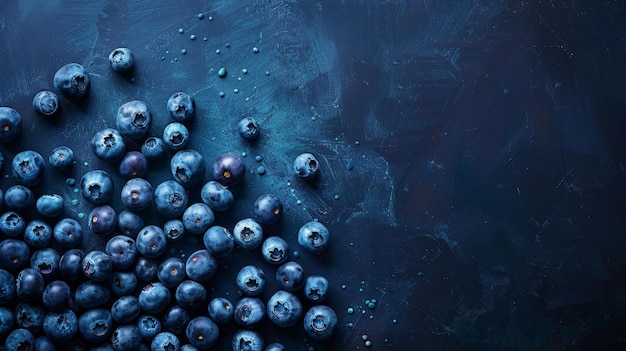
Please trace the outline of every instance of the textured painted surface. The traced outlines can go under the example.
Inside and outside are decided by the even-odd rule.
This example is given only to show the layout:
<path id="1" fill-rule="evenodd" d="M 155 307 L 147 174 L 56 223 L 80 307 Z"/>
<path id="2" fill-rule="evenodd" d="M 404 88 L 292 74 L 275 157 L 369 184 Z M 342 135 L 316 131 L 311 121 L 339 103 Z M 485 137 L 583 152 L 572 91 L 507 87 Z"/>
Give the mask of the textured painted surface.
<path id="1" fill-rule="evenodd" d="M 340 350 L 365 348 L 361 336 L 366 333 L 376 349 L 493 349 L 512 350 L 588 348 L 596 342 L 618 343 L 624 312 L 624 143 L 626 15 L 623 4 L 615 1 L 518 2 L 514 1 L 271 1 L 140 1 L 134 2 L 84 1 L 26 1 L 0 5 L 0 52 L 2 59 L 0 105 L 14 107 L 23 115 L 25 136 L 14 146 L 0 145 L 6 160 L 21 149 L 32 148 L 46 155 L 58 144 L 73 147 L 79 161 L 72 174 L 77 178 L 91 168 L 116 169 L 95 159 L 86 141 L 99 129 L 112 126 L 119 105 L 136 99 L 148 102 L 155 120 L 151 134 L 158 135 L 169 120 L 165 106 L 168 96 L 180 90 L 190 93 L 197 103 L 197 118 L 191 125 L 191 146 L 203 154 L 208 165 L 224 151 L 245 152 L 248 169 L 253 171 L 236 191 L 235 209 L 216 221 L 231 228 L 238 219 L 251 215 L 254 198 L 268 192 L 278 195 L 286 205 L 282 224 L 269 230 L 295 246 L 299 226 L 315 217 L 329 226 L 333 235 L 329 251 L 317 258 L 302 252 L 298 259 L 308 273 L 326 274 L 332 287 L 330 303 L 340 316 L 340 329 L 330 342 L 313 346 L 317 349 Z M 89 99 L 78 105 L 63 100 L 62 113 L 55 122 L 36 117 L 29 104 L 39 89 L 51 89 L 54 72 L 67 62 L 83 63 L 93 80 Z M 223 263 L 214 281 L 215 294 L 236 294 L 234 277 L 239 267 L 259 258 L 239 250 Z M 66 176 L 48 169 L 45 182 L 34 189 L 36 193 L 58 192 L 69 201 L 79 199 L 79 206 L 67 206 L 67 215 L 75 217 L 91 209 L 64 181 Z M 122 45 L 134 50 L 138 66 L 131 82 L 113 73 L 106 58 L 111 50 Z M 319 179 L 311 184 L 295 179 L 289 167 L 300 152 L 315 152 L 322 169 Z M 305 349 L 301 329 L 262 328 L 268 343 L 279 339 L 292 349 Z M 258 121 L 263 131 L 257 143 L 249 144 L 237 137 L 236 122 L 249 115 Z M 155 184 L 170 177 L 168 168 L 153 164 L 148 179 Z M 192 252 L 201 241 L 177 243 L 175 254 Z M 234 332 L 233 325 L 223 329 L 222 346 Z M 363 301 L 376 298 L 377 308 L 369 310 Z M 98 247 L 100 240 L 91 238 L 86 248 Z M 219 67 L 227 68 L 227 78 L 218 78 Z M 268 173 L 260 177 L 255 171 L 262 164 Z M 0 181 L 3 189 L 13 183 L 11 178 Z M 268 286 L 265 299 L 274 292 Z"/>

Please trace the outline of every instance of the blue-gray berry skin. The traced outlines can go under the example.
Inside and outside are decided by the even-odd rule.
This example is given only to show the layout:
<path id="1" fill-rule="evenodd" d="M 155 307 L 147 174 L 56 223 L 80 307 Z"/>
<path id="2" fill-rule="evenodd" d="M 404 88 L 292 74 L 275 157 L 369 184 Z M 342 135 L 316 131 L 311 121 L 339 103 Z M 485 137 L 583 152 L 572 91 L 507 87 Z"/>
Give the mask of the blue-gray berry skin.
<path id="1" fill-rule="evenodd" d="M 258 138 L 260 132 L 260 128 L 257 122 L 254 118 L 250 117 L 246 117 L 239 121 L 237 126 L 237 130 L 241 138 L 248 141 L 252 141 Z"/>
<path id="2" fill-rule="evenodd" d="M 116 161 L 122 158 L 126 151 L 126 144 L 121 134 L 118 130 L 111 128 L 106 128 L 95 133 L 91 140 L 91 145 L 93 153 L 100 159 L 106 161 Z"/>
<path id="3" fill-rule="evenodd" d="M 8 107 L 0 107 L 0 143 L 7 143 L 12 142 L 16 140 L 21 136 L 22 132 L 22 117 L 17 111 L 12 108 Z"/>
<path id="4" fill-rule="evenodd" d="M 327 227 L 321 223 L 317 221 L 312 221 L 303 225 L 300 229 L 298 233 L 298 243 L 304 248 L 309 251 L 313 253 L 318 254 L 324 251 L 327 247 L 329 243 L 330 235 L 329 231 Z"/>
<path id="5" fill-rule="evenodd" d="M 52 117 L 58 114 L 60 107 L 58 96 L 53 91 L 44 90 L 37 93 L 34 97 L 32 103 L 33 107 L 36 112 L 42 116 L 47 117 Z"/>
<path id="6" fill-rule="evenodd" d="M 279 290 L 271 296 L 267 303 L 267 316 L 271 322 L 280 327 L 289 327 L 295 325 L 301 317 L 303 308 L 301 303 L 297 296 L 290 292 L 283 290 Z"/>
<path id="7" fill-rule="evenodd" d="M 177 152 L 172 158 L 170 162 L 170 170 L 173 177 L 176 181 L 185 187 L 190 187 L 202 183 L 205 173 L 206 167 L 202 155 L 197 151 L 190 149 L 184 149 Z"/>
<path id="8" fill-rule="evenodd" d="M 283 211 L 283 205 L 280 199 L 276 196 L 272 194 L 265 194 L 258 197 L 254 204 L 254 211 L 256 220 L 261 224 L 265 225 L 269 225 L 277 223 L 282 217 Z"/>
<path id="9" fill-rule="evenodd" d="M 66 98 L 82 98 L 88 94 L 90 87 L 90 78 L 83 66 L 76 63 L 70 63 L 60 68 L 55 74 L 53 79 L 55 88 Z"/>
<path id="10" fill-rule="evenodd" d="M 145 137 L 152 123 L 152 117 L 147 105 L 145 102 L 137 100 L 133 100 L 122 105 L 118 110 L 116 117 L 116 122 L 117 128 L 122 135 L 130 139 L 137 140 L 141 139 Z"/>
<path id="11" fill-rule="evenodd" d="M 319 164 L 317 160 L 313 154 L 309 153 L 305 153 L 298 155 L 294 161 L 293 167 L 296 175 L 301 178 L 306 180 L 313 179 L 318 174 L 319 170 Z"/>
<path id="12" fill-rule="evenodd" d="M 109 55 L 109 61 L 112 69 L 116 72 L 120 74 L 126 74 L 130 73 L 134 70 L 135 64 L 135 59 L 134 55 L 130 49 L 122 47 L 114 49 Z"/>
<path id="13" fill-rule="evenodd" d="M 218 212 L 222 212 L 228 210 L 232 205 L 234 201 L 234 197 L 231 191 L 218 182 L 216 181 L 208 181 L 201 189 L 201 197 L 202 201 L 206 204 L 213 210 Z"/>
<path id="14" fill-rule="evenodd" d="M 334 333 L 336 329 L 338 321 L 338 318 L 333 309 L 325 305 L 315 305 L 308 310 L 303 320 L 304 328 L 305 331 L 312 339 L 320 341 L 328 340 Z"/>
<path id="15" fill-rule="evenodd" d="M 36 185 L 43 179 L 45 170 L 43 157 L 38 152 L 31 150 L 26 150 L 16 154 L 12 161 L 12 173 L 18 183 L 30 187 Z"/>
<path id="16" fill-rule="evenodd" d="M 189 121 L 193 119 L 195 115 L 195 103 L 192 97 L 188 93 L 182 92 L 177 92 L 170 97 L 167 102 L 167 109 L 171 118 L 177 122 L 185 122 Z"/>

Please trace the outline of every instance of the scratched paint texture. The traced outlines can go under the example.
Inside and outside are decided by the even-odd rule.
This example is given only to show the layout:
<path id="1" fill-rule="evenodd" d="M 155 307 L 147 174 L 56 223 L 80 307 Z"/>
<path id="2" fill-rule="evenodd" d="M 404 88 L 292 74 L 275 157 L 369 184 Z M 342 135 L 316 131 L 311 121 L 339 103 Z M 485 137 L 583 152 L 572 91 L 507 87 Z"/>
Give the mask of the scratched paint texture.
<path id="1" fill-rule="evenodd" d="M 282 224 L 268 229 L 268 234 L 281 235 L 296 248 L 295 234 L 302 223 L 317 218 L 332 229 L 331 249 L 319 257 L 302 253 L 298 260 L 309 274 L 326 274 L 332 286 L 330 301 L 340 318 L 337 334 L 328 343 L 312 343 L 298 327 L 284 330 L 268 326 L 261 329 L 268 342 L 281 341 L 290 349 L 342 350 L 365 349 L 361 334 L 368 334 L 374 349 L 477 350 L 617 349 L 624 346 L 626 279 L 624 142 L 626 101 L 626 12 L 622 1 L 364 1 L 88 1 L 23 1 L 0 4 L 0 105 L 15 107 L 24 117 L 24 136 L 14 145 L 0 145 L 6 161 L 23 148 L 34 149 L 47 156 L 58 144 L 71 146 L 79 161 L 70 175 L 47 170 L 46 181 L 34 188 L 35 193 L 57 192 L 68 201 L 81 198 L 63 183 L 67 176 L 78 177 L 93 167 L 117 171 L 94 157 L 87 142 L 98 128 L 114 126 L 115 113 L 122 103 L 136 99 L 147 101 L 155 118 L 150 134 L 159 135 L 168 119 L 164 105 L 171 94 L 181 90 L 192 94 L 197 104 L 197 119 L 189 126 L 192 133 L 191 147 L 201 151 L 208 166 L 224 151 L 245 152 L 249 171 L 243 186 L 235 190 L 236 204 L 232 212 L 218 216 L 217 223 L 231 228 L 237 220 L 251 215 L 253 199 L 264 193 L 276 193 L 286 205 Z M 62 115 L 55 121 L 42 120 L 30 108 L 32 96 L 41 89 L 51 89 L 54 72 L 69 61 L 84 64 L 92 80 L 92 89 L 85 103 L 62 102 Z M 221 263 L 210 294 L 236 297 L 235 274 L 244 263 L 259 257 L 237 249 L 231 258 Z M 106 59 L 110 51 L 121 45 L 133 49 L 138 64 L 132 80 L 113 74 Z M 309 184 L 294 178 L 290 162 L 301 152 L 314 152 L 321 164 L 320 178 Z M 240 141 L 234 128 L 239 120 L 248 116 L 257 118 L 263 131 L 257 144 Z M 172 247 L 172 255 L 190 254 L 202 241 L 189 236 Z M 152 165 L 148 178 L 154 185 L 170 177 L 167 167 Z M 68 206 L 65 214 L 75 218 L 91 209 L 83 201 L 77 206 Z M 225 347 L 236 328 L 232 324 L 222 329 L 218 346 Z M 100 248 L 104 240 L 90 235 L 84 243 L 86 249 Z M 365 308 L 364 299 L 378 299 L 376 309 Z M 0 180 L 3 190 L 14 183 L 10 176 Z M 265 301 L 277 287 L 270 281 L 264 297 Z M 229 70 L 225 80 L 216 75 L 220 66 Z M 262 164 L 268 172 L 262 176 L 253 171 Z M 271 279 L 274 268 L 259 263 Z"/>

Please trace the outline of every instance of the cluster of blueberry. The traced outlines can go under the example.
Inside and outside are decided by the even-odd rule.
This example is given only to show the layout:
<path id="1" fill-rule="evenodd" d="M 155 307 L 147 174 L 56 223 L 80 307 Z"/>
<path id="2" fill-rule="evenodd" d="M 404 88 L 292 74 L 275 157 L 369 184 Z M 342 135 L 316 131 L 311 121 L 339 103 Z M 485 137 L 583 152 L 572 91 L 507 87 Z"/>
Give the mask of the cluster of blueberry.
<path id="1" fill-rule="evenodd" d="M 10 164 L 16 183 L 0 195 L 7 210 L 0 217 L 0 335 L 6 350 L 47 350 L 64 349 L 69 345 L 89 345 L 95 350 L 191 350 L 212 348 L 218 340 L 220 325 L 234 321 L 241 328 L 232 339 L 232 350 L 263 350 L 264 342 L 257 328 L 266 317 L 277 327 L 290 327 L 303 320 L 304 330 L 314 340 L 328 340 L 337 327 L 337 316 L 331 307 L 319 304 L 327 298 L 328 280 L 317 275 L 305 276 L 302 266 L 290 259 L 290 248 L 285 240 L 277 236 L 263 237 L 263 227 L 277 223 L 282 218 L 283 206 L 277 195 L 261 195 L 254 204 L 254 217 L 239 220 L 232 231 L 215 224 L 215 213 L 229 210 L 235 200 L 231 189 L 243 180 L 246 170 L 243 160 L 232 152 L 217 157 L 212 169 L 213 180 L 204 183 L 205 164 L 201 153 L 188 148 L 189 132 L 184 123 L 195 117 L 194 99 L 186 93 L 180 92 L 171 96 L 166 105 L 173 121 L 164 128 L 163 137 L 146 137 L 152 121 L 147 104 L 141 101 L 131 101 L 120 106 L 116 118 L 116 129 L 106 128 L 96 133 L 91 141 L 92 151 L 101 160 L 119 164 L 119 175 L 127 181 L 119 192 L 124 211 L 118 212 L 110 205 L 114 192 L 114 179 L 106 170 L 96 169 L 83 173 L 78 189 L 85 200 L 94 206 L 87 218 L 91 232 L 108 240 L 104 249 L 86 252 L 80 249 L 84 232 L 78 220 L 63 216 L 65 204 L 62 196 L 48 193 L 36 198 L 30 188 L 41 182 L 46 168 L 42 155 L 32 149 L 17 153 Z M 265 286 L 265 272 L 252 264 L 242 267 L 235 282 L 244 296 L 234 305 L 222 296 L 208 301 L 207 282 L 217 273 L 218 260 L 230 256 L 236 244 L 246 250 L 260 249 L 264 260 L 276 266 L 276 281 L 280 287 L 265 304 L 258 298 Z M 73 63 L 60 68 L 54 76 L 54 86 L 66 99 L 80 99 L 89 92 L 89 76 L 81 65 Z M 303 225 L 298 232 L 298 244 L 315 255 L 323 252 L 329 244 L 329 231 L 321 222 L 313 221 Z M 10 143 L 21 136 L 21 115 L 9 107 L 0 107 L 0 143 Z M 187 233 L 202 236 L 204 247 L 194 252 L 184 261 L 177 257 L 164 257 L 168 243 L 181 239 Z M 154 188 L 146 178 L 149 161 L 162 158 L 168 150 L 174 154 L 169 161 L 172 179 L 164 181 Z M 33 98 L 33 107 L 41 115 L 48 117 L 59 113 L 59 99 L 53 91 L 41 91 Z M 108 56 L 112 67 L 117 73 L 126 74 L 134 69 L 134 57 L 130 50 L 120 47 Z M 62 171 L 70 169 L 75 163 L 74 152 L 68 147 L 62 146 L 53 150 L 47 161 L 51 167 Z M 318 162 L 312 154 L 304 153 L 294 160 L 294 173 L 304 179 L 314 178 L 318 171 Z M 238 125 L 239 133 L 244 140 L 253 140 L 259 135 L 259 126 L 253 118 L 244 118 Z M 163 227 L 145 223 L 141 212 L 151 209 L 167 220 Z M 189 205 L 189 189 L 199 189 L 202 201 Z M 140 141 L 141 151 L 127 151 L 127 140 Z M 298 291 L 313 304 L 304 315 Z M 264 349 L 269 351 L 284 350 L 282 344 L 274 343 Z"/>

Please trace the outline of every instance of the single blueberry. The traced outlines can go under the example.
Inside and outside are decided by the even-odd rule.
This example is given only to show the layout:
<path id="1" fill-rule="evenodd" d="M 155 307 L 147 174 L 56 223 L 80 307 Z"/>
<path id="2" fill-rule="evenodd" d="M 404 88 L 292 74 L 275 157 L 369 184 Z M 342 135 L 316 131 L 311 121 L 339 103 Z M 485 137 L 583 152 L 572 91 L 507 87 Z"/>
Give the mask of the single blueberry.
<path id="1" fill-rule="evenodd" d="M 12 272 L 16 272 L 28 265 L 30 256 L 30 250 L 27 244 L 21 240 L 9 238 L 0 242 L 0 268 Z"/>
<path id="2" fill-rule="evenodd" d="M 59 269 L 60 254 L 55 250 L 51 248 L 44 248 L 33 252 L 33 253 L 30 259 L 30 267 L 40 272 L 44 278 L 44 279 L 49 280 L 49 278 L 54 277 L 58 273 Z"/>
<path id="3" fill-rule="evenodd" d="M 116 72 L 120 74 L 128 74 L 132 72 L 135 66 L 135 59 L 133 54 L 131 50 L 123 47 L 124 48 L 116 48 L 110 53 L 108 58 L 112 69 Z"/>
<path id="4" fill-rule="evenodd" d="M 142 178 L 132 178 L 125 183 L 121 190 L 121 195 L 122 204 L 132 211 L 139 211 L 147 209 L 152 204 L 154 196 L 153 189 L 150 183 L 146 180 Z"/>
<path id="5" fill-rule="evenodd" d="M 148 284 L 144 286 L 139 294 L 139 302 L 143 311 L 149 314 L 157 314 L 163 311 L 168 305 L 170 301 L 171 297 L 170 291 L 166 286 L 159 282 L 154 282 Z"/>
<path id="6" fill-rule="evenodd" d="M 112 206 L 106 205 L 101 205 L 93 208 L 89 215 L 88 225 L 92 232 L 97 235 L 102 236 L 107 236 L 112 233 L 117 229 L 117 222 L 118 224 L 117 216 L 115 211 Z"/>
<path id="7" fill-rule="evenodd" d="M 265 275 L 261 268 L 253 265 L 248 265 L 241 268 L 237 275 L 236 280 L 238 287 L 242 291 L 244 295 L 251 296 L 255 296 L 260 294 L 263 290 L 265 286 Z"/>
<path id="8" fill-rule="evenodd" d="M 279 290 L 271 296 L 267 303 L 267 315 L 271 322 L 280 327 L 289 327 L 295 325 L 298 321 L 302 313 L 302 304 L 296 296 L 290 292 Z"/>
<path id="9" fill-rule="evenodd" d="M 26 150 L 15 155 L 12 161 L 12 173 L 18 183 L 29 187 L 38 184 L 43 179 L 44 173 L 44 161 L 42 156 L 38 152 L 31 150 Z"/>
<path id="10" fill-rule="evenodd" d="M 295 262 L 289 261 L 280 266 L 279 267 L 276 272 L 276 279 L 279 285 L 284 289 L 291 292 L 296 291 L 303 287 L 305 282 L 304 273 L 302 266 Z"/>
<path id="11" fill-rule="evenodd" d="M 48 336 L 43 335 L 35 339 L 35 343 L 34 350 L 37 351 L 41 350 L 50 351 L 57 351 L 57 347 Z"/>
<path id="12" fill-rule="evenodd" d="M 216 297 L 209 302 L 208 309 L 208 313 L 212 320 L 219 324 L 224 324 L 229 322 L 233 317 L 234 308 L 231 302 L 225 298 L 221 297 Z"/>
<path id="13" fill-rule="evenodd" d="M 130 237 L 123 235 L 116 235 L 108 241 L 105 247 L 105 251 L 111 258 L 113 269 L 126 269 L 132 267 L 135 263 L 138 253 L 136 246 L 135 240 Z"/>
<path id="14" fill-rule="evenodd" d="M 142 101 L 135 100 L 123 104 L 118 110 L 116 117 L 116 125 L 120 134 L 130 139 L 137 140 L 141 139 L 145 137 L 151 125 L 152 119 L 151 114 L 146 103 Z"/>
<path id="15" fill-rule="evenodd" d="M 304 248 L 309 251 L 313 253 L 318 254 L 324 251 L 327 247 L 329 243 L 329 231 L 326 226 L 321 223 L 317 221 L 312 221 L 303 225 L 300 229 L 298 233 L 298 243 Z"/>
<path id="16" fill-rule="evenodd" d="M 86 277 L 93 281 L 100 282 L 107 280 L 111 276 L 113 268 L 112 259 L 109 255 L 102 251 L 94 250 L 87 253 L 84 258 L 82 263 L 83 271 Z"/>
<path id="17" fill-rule="evenodd" d="M 157 276 L 157 270 L 158 264 L 156 260 L 151 258 L 143 257 L 145 256 L 140 256 L 137 260 L 134 268 L 134 272 L 138 280 L 145 282 L 154 280 Z"/>
<path id="18" fill-rule="evenodd" d="M 246 172 L 246 168 L 242 159 L 234 153 L 229 152 L 222 155 L 217 158 L 213 165 L 213 178 L 218 182 L 225 186 L 236 185 L 242 181 Z"/>
<path id="19" fill-rule="evenodd" d="M 16 237 L 21 236 L 25 228 L 26 224 L 22 215 L 16 212 L 12 211 L 7 211 L 0 216 L 0 232 L 1 232 L 8 237 Z"/>
<path id="20" fill-rule="evenodd" d="M 175 288 L 181 283 L 185 280 L 186 276 L 185 270 L 185 266 L 184 262 L 180 259 L 176 257 L 170 257 L 161 262 L 158 267 L 157 276 L 160 282 L 169 288 Z"/>
<path id="21" fill-rule="evenodd" d="M 162 319 L 162 327 L 163 329 L 176 335 L 180 335 L 191 318 L 189 313 L 179 305 L 175 304 L 167 309 L 164 313 Z"/>
<path id="22" fill-rule="evenodd" d="M 236 323 L 240 326 L 244 328 L 251 328 L 253 329 L 259 326 L 263 320 L 265 316 L 265 306 L 261 300 L 257 298 L 253 297 L 244 297 L 235 305 L 234 314 L 234 319 Z"/>
<path id="23" fill-rule="evenodd" d="M 173 334 L 169 332 L 161 332 L 155 336 L 152 340 L 150 346 L 152 351 L 178 351 L 180 347 L 180 342 L 178 338 Z"/>
<path id="24" fill-rule="evenodd" d="M 135 213 L 130 211 L 124 210 L 118 214 L 118 227 L 121 233 L 128 236 L 136 236 L 139 232 L 145 225 L 143 217 Z"/>
<path id="25" fill-rule="evenodd" d="M 84 279 L 84 275 L 82 271 L 82 260 L 84 259 L 85 253 L 80 249 L 70 249 L 64 253 L 61 257 L 59 261 L 59 271 L 61 276 L 68 281 L 72 282 L 76 281 L 80 279 Z"/>
<path id="26" fill-rule="evenodd" d="M 94 343 L 100 343 L 110 338 L 113 330 L 113 320 L 110 311 L 106 309 L 98 308 L 86 311 L 79 316 L 78 321 L 78 331 L 83 338 L 89 342 Z"/>
<path id="27" fill-rule="evenodd" d="M 132 351 L 139 350 L 141 345 L 141 336 L 137 327 L 133 325 L 119 325 L 114 331 L 111 337 L 111 343 L 114 351 Z"/>
<path id="28" fill-rule="evenodd" d="M 146 157 L 143 153 L 136 151 L 130 151 L 124 155 L 119 165 L 119 172 L 122 177 L 126 179 L 135 178 L 143 178 L 147 174 L 148 168 L 148 162 Z"/>
<path id="29" fill-rule="evenodd" d="M 126 145 L 121 133 L 117 130 L 112 128 L 106 128 L 95 133 L 91 140 L 91 147 L 94 154 L 100 159 L 106 161 L 117 161 L 126 153 Z"/>
<path id="30" fill-rule="evenodd" d="M 35 303 L 31 303 L 19 302 L 15 308 L 14 319 L 16 327 L 26 329 L 34 333 L 38 333 L 42 331 L 44 319 L 47 312 L 48 312 L 44 306 L 36 302 Z"/>
<path id="31" fill-rule="evenodd" d="M 303 179 L 311 179 L 315 177 L 319 171 L 319 164 L 315 157 L 310 153 L 304 153 L 297 156 L 295 160 L 293 165 L 295 173 L 297 176 Z"/>
<path id="32" fill-rule="evenodd" d="M 57 194 L 46 194 L 39 197 L 36 202 L 36 207 L 37 211 L 41 216 L 50 218 L 59 216 L 63 213 L 64 207 L 64 201 L 63 197 Z"/>
<path id="33" fill-rule="evenodd" d="M 33 248 L 40 249 L 49 246 L 53 238 L 53 232 L 51 227 L 46 223 L 40 220 L 33 220 L 27 224 L 24 233 L 24 240 L 29 246 Z"/>
<path id="34" fill-rule="evenodd" d="M 185 267 L 185 271 L 188 278 L 194 280 L 198 282 L 205 282 L 212 278 L 215 274 L 217 270 L 217 262 L 213 256 L 206 250 L 197 250 L 189 256 L 186 262 Z"/>
<path id="35" fill-rule="evenodd" d="M 213 224 L 215 217 L 212 210 L 204 203 L 195 203 L 188 207 L 184 212 L 182 218 L 182 222 L 186 232 L 197 235 L 203 234 L 209 227 Z"/>
<path id="36" fill-rule="evenodd" d="M 214 181 L 208 181 L 201 189 L 201 198 L 204 203 L 208 205 L 211 209 L 215 211 L 222 212 L 227 210 L 233 205 L 234 199 L 232 192 L 218 182 Z"/>
<path id="37" fill-rule="evenodd" d="M 26 268 L 19 272 L 16 281 L 16 292 L 19 299 L 23 301 L 28 302 L 39 301 L 43 292 L 44 288 L 44 278 L 40 272 L 32 268 Z"/>
<path id="38" fill-rule="evenodd" d="M 84 174 L 81 179 L 80 186 L 83 196 L 86 200 L 95 205 L 102 205 L 108 202 L 112 197 L 114 189 L 114 185 L 112 177 L 105 170 L 93 170 Z"/>
<path id="39" fill-rule="evenodd" d="M 74 338 L 78 331 L 78 320 L 75 313 L 71 309 L 67 309 L 60 312 L 51 312 L 47 313 L 44 319 L 43 328 L 45 335 L 49 337 L 53 342 L 60 343 L 66 342 Z"/>
<path id="40" fill-rule="evenodd" d="M 165 222 L 163 228 L 167 238 L 171 241 L 176 241 L 180 239 L 184 236 L 185 232 L 185 228 L 182 221 L 178 219 L 173 219 Z"/>
<path id="41" fill-rule="evenodd" d="M 327 297 L 329 284 L 327 279 L 325 277 L 318 275 L 312 275 L 307 277 L 305 282 L 304 293 L 305 298 L 313 302 L 319 302 L 324 301 Z"/>
<path id="42" fill-rule="evenodd" d="M 7 337 L 5 342 L 4 347 L 6 351 L 13 351 L 32 350 L 34 349 L 35 339 L 33 335 L 29 330 L 21 328 L 12 330 Z"/>
<path id="43" fill-rule="evenodd" d="M 178 151 L 184 149 L 188 145 L 190 136 L 187 127 L 180 123 L 176 122 L 172 122 L 165 126 L 162 139 L 166 147 L 174 151 Z"/>
<path id="44" fill-rule="evenodd" d="M 170 169 L 172 175 L 176 181 L 186 187 L 190 187 L 199 184 L 203 180 L 205 172 L 205 164 L 202 155 L 196 151 L 191 149 L 184 149 L 177 152 L 172 158 L 170 162 Z"/>
<path id="45" fill-rule="evenodd" d="M 90 80 L 88 75 L 83 66 L 76 63 L 69 63 L 60 68 L 54 75 L 54 87 L 66 98 L 82 98 L 89 92 Z"/>
<path id="46" fill-rule="evenodd" d="M 13 329 L 16 323 L 16 319 L 15 315 L 17 314 L 17 309 L 15 314 L 8 308 L 0 305 L 0 337 L 3 337 L 9 334 Z"/>
<path id="47" fill-rule="evenodd" d="M 114 271 L 108 281 L 108 285 L 113 293 L 118 296 L 122 296 L 130 294 L 135 290 L 137 286 L 138 280 L 134 272 L 122 271 Z"/>
<path id="48" fill-rule="evenodd" d="M 60 109 L 59 99 L 56 93 L 47 90 L 43 90 L 38 92 L 33 98 L 32 105 L 35 111 L 42 116 L 47 117 L 52 117 L 58 113 Z"/>
<path id="49" fill-rule="evenodd" d="M 148 258 L 156 258 L 162 255 L 165 251 L 167 247 L 167 239 L 163 229 L 155 225 L 147 225 L 138 234 L 136 240 L 136 246 L 138 251 L 144 256 Z M 155 274 L 156 272 L 156 266 L 155 268 Z"/>
<path id="50" fill-rule="evenodd" d="M 55 224 L 54 229 L 54 237 L 57 243 L 59 243 L 61 246 L 69 248 L 78 246 L 81 242 L 83 230 L 81 225 L 75 220 L 71 218 L 63 218 Z"/>
<path id="51" fill-rule="evenodd" d="M 305 331 L 312 339 L 320 341 L 328 340 L 335 332 L 338 320 L 337 316 L 333 309 L 328 306 L 322 305 L 315 305 L 309 309 L 305 315 L 303 322 Z"/>
<path id="52" fill-rule="evenodd" d="M 11 210 L 21 211 L 25 211 L 30 210 L 33 206 L 35 201 L 34 196 L 31 190 L 27 186 L 17 184 L 10 187 L 5 191 L 4 196 L 4 202 L 7 208 Z"/>
<path id="53" fill-rule="evenodd" d="M 197 282 L 192 280 L 185 280 L 178 285 L 175 292 L 175 299 L 178 304 L 182 307 L 189 310 L 193 310 L 199 307 L 206 302 L 207 292 L 204 286 Z"/>
<path id="54" fill-rule="evenodd" d="M 21 136 L 22 132 L 22 119 L 20 114 L 15 110 L 9 107 L 0 107 L 0 143 L 8 143 L 12 142 L 16 140 Z"/>
<path id="55" fill-rule="evenodd" d="M 257 220 L 260 224 L 269 225 L 274 224 L 278 222 L 282 216 L 283 209 L 283 205 L 281 201 L 277 196 L 270 194 L 264 194 L 257 198 L 254 204 L 254 212 Z"/>
<path id="56" fill-rule="evenodd" d="M 142 339 L 148 341 L 153 339 L 157 334 L 161 332 L 162 327 L 161 322 L 157 317 L 150 315 L 141 315 L 137 320 L 137 326 L 140 335 Z"/>
<path id="57" fill-rule="evenodd" d="M 177 182 L 172 180 L 167 180 L 157 186 L 154 192 L 154 200 L 157 212 L 161 215 L 167 218 L 174 218 L 182 215 L 188 204 L 188 196 L 183 186 Z"/>
<path id="58" fill-rule="evenodd" d="M 74 165 L 75 161 L 73 150 L 68 147 L 64 146 L 60 146 L 55 148 L 52 152 L 48 158 L 50 165 L 54 168 L 58 170 L 63 171 L 70 169 Z"/>
<path id="59" fill-rule="evenodd" d="M 69 285 L 63 281 L 57 280 L 49 283 L 45 288 L 42 295 L 42 301 L 45 307 L 50 311 L 58 312 L 67 307 L 71 294 Z"/>
<path id="60" fill-rule="evenodd" d="M 254 118 L 250 117 L 244 117 L 238 124 L 237 129 L 240 136 L 242 138 L 249 141 L 254 140 L 258 137 L 260 133 L 260 129 L 258 124 Z"/>
<path id="61" fill-rule="evenodd" d="M 121 297 L 112 304 L 111 311 L 111 315 L 114 321 L 119 324 L 127 324 L 135 320 L 139 316 L 141 312 L 141 307 L 138 298 L 132 295 L 126 295 Z"/>
<path id="62" fill-rule="evenodd" d="M 219 328 L 210 318 L 203 316 L 199 316 L 194 318 L 187 324 L 186 333 L 187 338 L 192 345 L 200 349 L 209 349 L 215 345 L 219 337 Z"/>
<path id="63" fill-rule="evenodd" d="M 284 346 L 280 343 L 272 343 L 265 348 L 264 351 L 284 351 L 286 350 Z"/>
<path id="64" fill-rule="evenodd" d="M 221 226 L 213 226 L 206 230 L 203 236 L 203 242 L 207 250 L 214 256 L 222 258 L 226 257 L 232 253 L 234 246 L 234 238 L 229 230 Z"/>
<path id="65" fill-rule="evenodd" d="M 284 263 L 289 257 L 290 248 L 287 242 L 283 239 L 277 236 L 270 236 L 264 240 L 262 245 L 261 252 L 264 259 L 269 263 L 277 265 Z"/>
<path id="66" fill-rule="evenodd" d="M 93 281 L 86 281 L 78 286 L 74 294 L 74 299 L 77 304 L 84 309 L 90 309 L 102 306 L 107 304 L 111 297 L 111 289 L 105 284 Z"/>
<path id="67" fill-rule="evenodd" d="M 167 109 L 171 118 L 177 122 L 185 122 L 190 120 L 194 118 L 195 112 L 195 103 L 192 97 L 188 93 L 182 92 L 177 92 L 170 97 L 167 102 Z"/>
<path id="68" fill-rule="evenodd" d="M 3 269 L 0 269 L 0 305 L 4 305 L 8 304 L 13 301 L 16 296 L 16 281 L 14 276 L 9 272 Z"/>
<path id="69" fill-rule="evenodd" d="M 262 336 L 258 331 L 244 330 L 238 330 L 234 335 L 232 341 L 232 351 L 263 351 L 264 341 Z"/>
<path id="70" fill-rule="evenodd" d="M 146 139 L 142 145 L 141 150 L 142 154 L 149 160 L 155 160 L 161 158 L 165 153 L 165 145 L 162 139 L 158 137 L 152 136 Z"/>
<path id="71" fill-rule="evenodd" d="M 258 222 L 251 218 L 247 218 L 241 220 L 237 222 L 233 230 L 234 241 L 243 248 L 248 250 L 255 249 L 260 246 L 263 240 L 263 232 L 262 228 Z"/>

